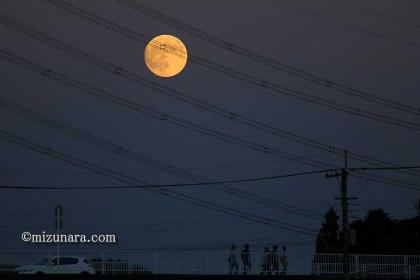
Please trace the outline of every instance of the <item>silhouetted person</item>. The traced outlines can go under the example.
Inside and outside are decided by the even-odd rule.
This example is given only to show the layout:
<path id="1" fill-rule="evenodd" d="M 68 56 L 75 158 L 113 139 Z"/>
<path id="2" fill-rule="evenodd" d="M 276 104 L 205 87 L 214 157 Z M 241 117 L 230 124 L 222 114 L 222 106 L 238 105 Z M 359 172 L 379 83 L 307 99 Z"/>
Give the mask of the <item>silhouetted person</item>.
<path id="1" fill-rule="evenodd" d="M 266 247 L 265 246 L 264 251 L 262 258 L 262 265 L 261 269 L 262 269 L 261 273 L 262 275 L 267 274 L 267 275 L 270 274 L 270 252 L 268 247 Z"/>
<path id="2" fill-rule="evenodd" d="M 273 273 L 275 272 L 277 276 L 279 272 L 279 257 L 277 249 L 277 245 L 274 245 L 271 252 L 270 256 L 271 262 L 271 268 Z"/>
<path id="3" fill-rule="evenodd" d="M 251 268 L 250 250 L 250 246 L 247 244 L 245 244 L 244 248 L 241 252 L 241 258 L 243 265 L 243 273 L 246 274 Z"/>
<path id="4" fill-rule="evenodd" d="M 230 248 L 229 259 L 228 257 L 229 265 L 229 273 L 232 274 L 237 274 L 238 272 L 238 265 L 237 256 L 236 247 L 233 243 Z"/>
<path id="5" fill-rule="evenodd" d="M 282 275 L 286 275 L 287 271 L 288 263 L 287 255 L 286 252 L 287 248 L 288 247 L 284 246 L 282 247 L 283 251 L 281 258 L 281 261 L 283 266 Z"/>

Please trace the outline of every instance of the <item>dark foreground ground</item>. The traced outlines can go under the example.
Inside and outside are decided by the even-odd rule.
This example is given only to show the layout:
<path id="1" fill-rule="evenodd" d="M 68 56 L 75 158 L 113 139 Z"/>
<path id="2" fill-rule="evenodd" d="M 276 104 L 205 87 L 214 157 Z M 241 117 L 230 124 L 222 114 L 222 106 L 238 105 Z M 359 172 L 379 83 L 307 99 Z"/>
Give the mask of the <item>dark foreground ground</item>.
<path id="1" fill-rule="evenodd" d="M 139 279 L 140 280 L 238 280 L 242 279 L 251 280 L 274 280 L 291 279 L 298 280 L 303 279 L 307 280 L 318 279 L 306 276 L 277 276 L 239 275 L 166 275 L 150 274 L 148 275 L 90 275 L 86 276 L 76 275 L 45 275 L 41 276 L 31 275 L 0 275 L 0 279 L 21 280 L 45 280 L 61 280 L 59 279 L 66 280 L 78 279 L 87 280 L 135 280 Z"/>
<path id="2" fill-rule="evenodd" d="M 325 280 L 329 279 L 334 280 L 339 280 L 344 279 L 339 275 L 326 277 L 312 276 L 300 276 L 296 275 L 290 276 L 271 276 L 249 275 L 161 275 L 157 274 L 139 275 L 90 275 L 86 276 L 76 275 L 42 275 L 44 276 L 29 275 L 25 276 L 21 275 L 0 275 L 0 279 L 21 280 L 29 279 L 38 280 L 68 280 L 77 279 L 90 280 L 88 279 L 97 280 L 95 279 L 102 280 L 238 280 L 242 279 L 249 280 L 318 280 Z M 390 279 L 395 280 L 400 279 L 402 280 L 407 278 L 399 277 L 393 277 L 389 276 L 377 277 L 362 276 L 356 277 L 353 276 L 351 279 Z M 420 279 L 416 277 L 411 279 Z"/>
<path id="3" fill-rule="evenodd" d="M 269 276 L 247 275 L 179 275 L 162 275 L 154 274 L 152 275 L 90 275 L 86 276 L 76 275 L 45 275 L 41 276 L 31 275 L 24 276 L 18 275 L 4 275 L 7 279 L 24 280 L 24 279 L 43 280 L 61 279 L 66 280 L 77 279 L 96 280 L 109 280 L 113 279 L 118 280 L 137 280 L 135 279 L 144 280 L 194 280 L 198 279 L 203 280 L 238 280 L 242 279 L 251 280 L 257 280 L 261 279 L 266 280 L 274 280 L 291 279 L 298 280 L 303 279 L 307 280 L 312 279 L 319 279 L 307 276 Z"/>

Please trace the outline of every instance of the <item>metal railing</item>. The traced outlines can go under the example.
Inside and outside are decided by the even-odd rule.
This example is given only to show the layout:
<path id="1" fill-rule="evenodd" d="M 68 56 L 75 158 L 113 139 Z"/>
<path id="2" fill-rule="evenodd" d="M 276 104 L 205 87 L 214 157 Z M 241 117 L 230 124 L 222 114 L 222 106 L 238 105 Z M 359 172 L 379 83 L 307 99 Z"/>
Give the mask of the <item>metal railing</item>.
<path id="1" fill-rule="evenodd" d="M 251 252 L 248 259 L 243 259 L 240 252 L 235 253 L 220 251 L 111 251 L 96 252 L 79 250 L 62 250 L 60 256 L 77 256 L 87 258 L 97 273 L 104 274 L 130 274 L 143 273 L 166 274 L 199 274 L 206 275 L 211 274 L 215 275 L 238 274 L 262 274 L 313 275 L 328 278 L 337 278 L 342 272 L 342 254 L 324 254 L 290 253 L 283 255 L 281 251 L 277 254 L 269 254 L 262 252 Z M 350 273 L 353 279 L 376 278 L 420 279 L 420 256 L 388 255 L 350 255 Z M 10 250 L 0 252 L 0 273 L 11 273 L 16 267 L 33 264 L 36 260 L 47 257 L 55 257 L 54 251 L 47 251 Z"/>

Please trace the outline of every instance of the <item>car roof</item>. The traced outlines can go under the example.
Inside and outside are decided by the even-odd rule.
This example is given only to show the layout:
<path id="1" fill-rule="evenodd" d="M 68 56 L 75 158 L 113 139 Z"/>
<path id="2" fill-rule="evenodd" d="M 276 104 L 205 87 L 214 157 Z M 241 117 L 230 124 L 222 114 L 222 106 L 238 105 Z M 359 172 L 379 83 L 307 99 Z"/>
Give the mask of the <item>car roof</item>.
<path id="1" fill-rule="evenodd" d="M 63 257 L 70 258 L 85 259 L 89 259 L 85 257 L 76 256 L 66 255 L 61 255 L 59 256 L 57 257 L 63 258 Z M 58 258 L 56 257 L 58 256 L 51 256 L 53 257 L 48 257 L 51 258 Z"/>

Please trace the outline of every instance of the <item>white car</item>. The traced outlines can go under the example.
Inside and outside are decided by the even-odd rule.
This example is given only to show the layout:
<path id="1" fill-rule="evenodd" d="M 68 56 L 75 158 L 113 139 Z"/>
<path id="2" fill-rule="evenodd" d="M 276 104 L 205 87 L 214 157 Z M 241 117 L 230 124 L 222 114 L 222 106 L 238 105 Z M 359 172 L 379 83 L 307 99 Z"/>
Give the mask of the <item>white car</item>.
<path id="1" fill-rule="evenodd" d="M 15 269 L 14 272 L 20 274 L 77 274 L 95 274 L 95 270 L 93 268 L 89 263 L 88 259 L 82 257 L 70 256 L 60 256 L 59 258 L 55 257 L 49 258 L 45 258 L 37 262 L 32 265 L 21 266 Z"/>

